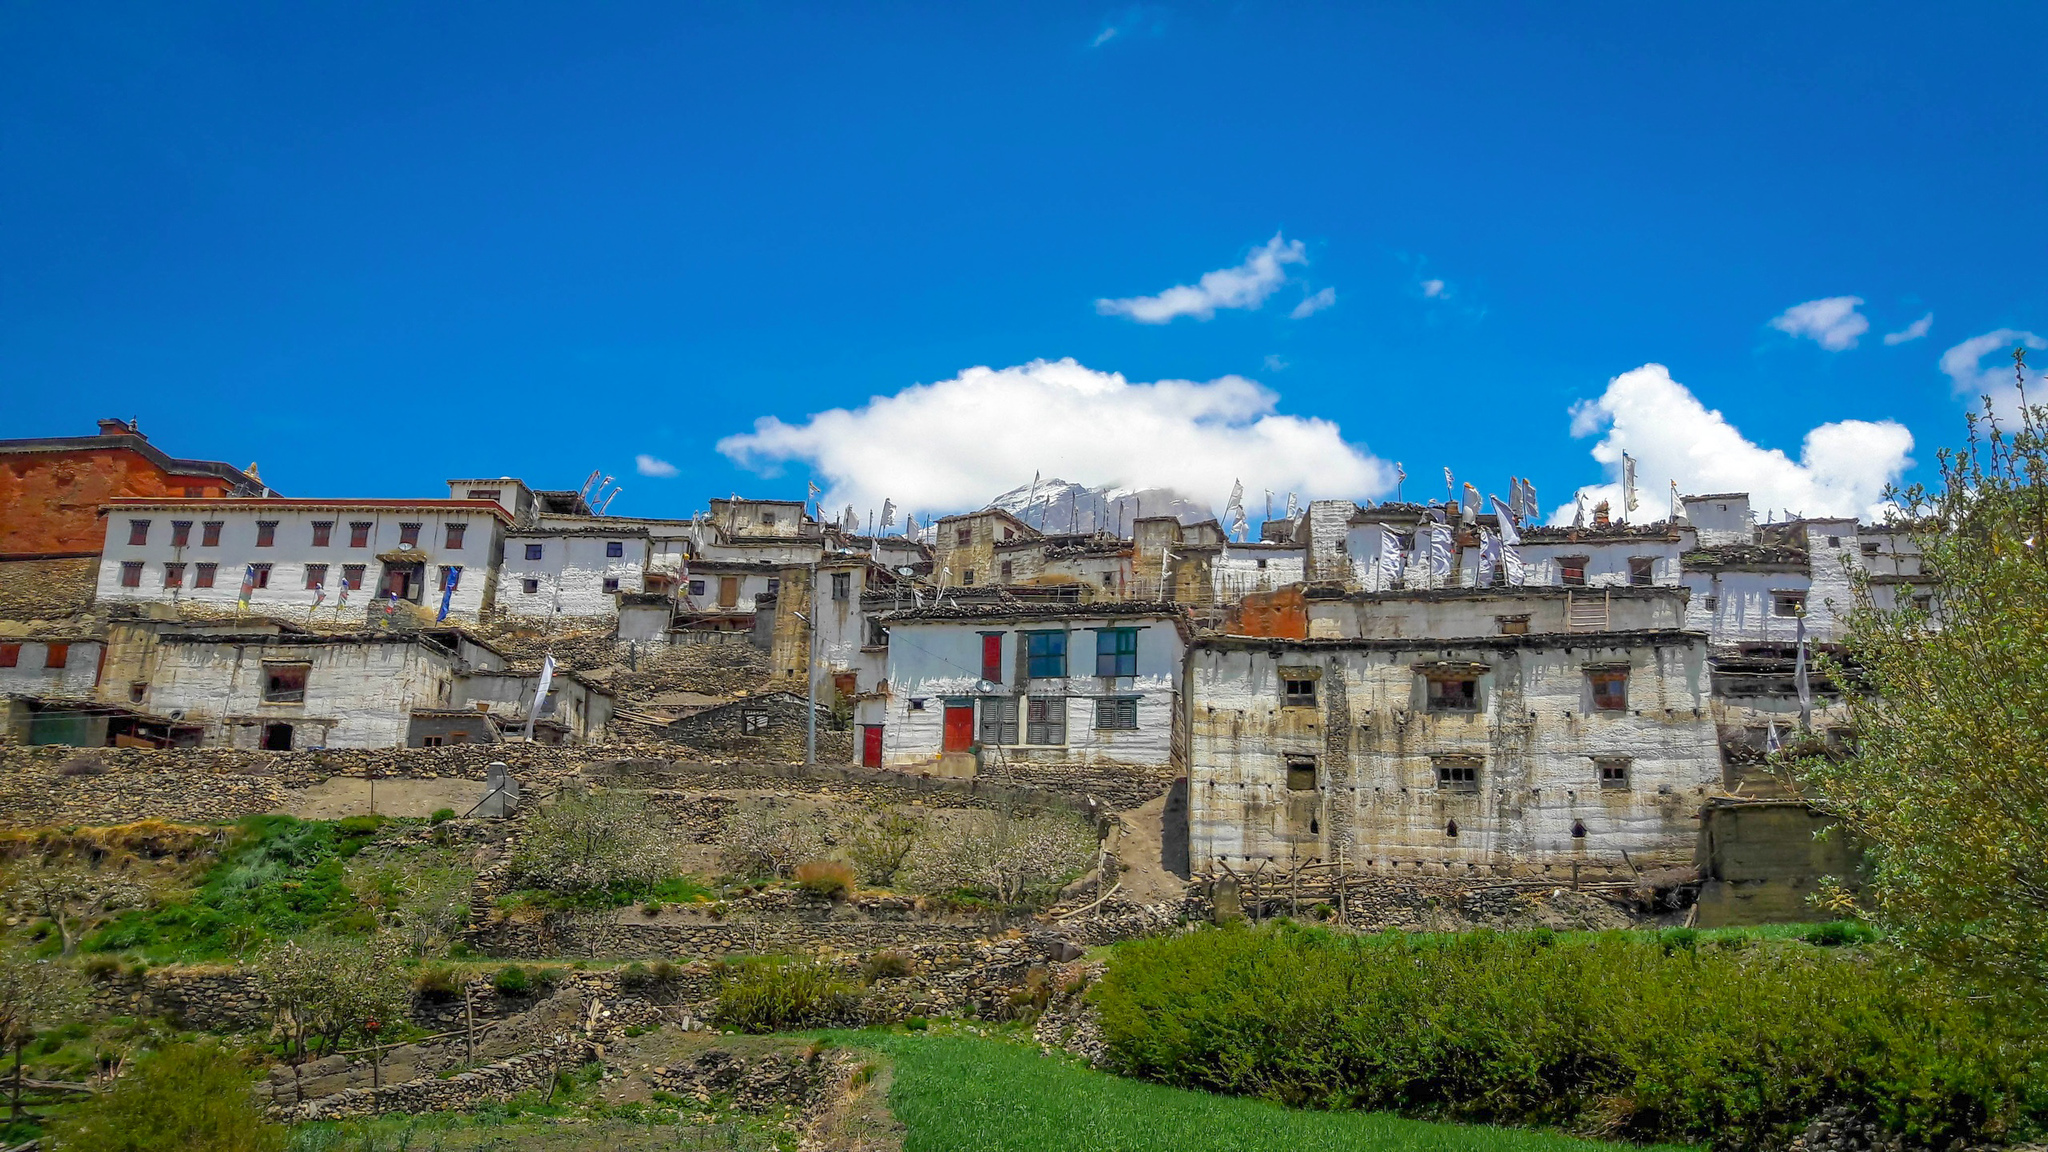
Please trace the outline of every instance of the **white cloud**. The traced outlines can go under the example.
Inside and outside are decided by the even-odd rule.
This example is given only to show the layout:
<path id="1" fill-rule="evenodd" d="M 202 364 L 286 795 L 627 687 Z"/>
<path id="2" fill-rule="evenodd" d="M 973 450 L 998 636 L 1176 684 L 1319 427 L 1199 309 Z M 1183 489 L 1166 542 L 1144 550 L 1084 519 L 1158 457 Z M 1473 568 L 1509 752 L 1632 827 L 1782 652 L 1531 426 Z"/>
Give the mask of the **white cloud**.
<path id="1" fill-rule="evenodd" d="M 1868 319 L 1855 310 L 1864 302 L 1860 297 L 1843 296 L 1814 300 L 1793 306 L 1769 322 L 1771 326 L 1796 337 L 1811 338 L 1827 350 L 1840 351 L 1855 347 L 1858 338 L 1870 328 Z"/>
<path id="2" fill-rule="evenodd" d="M 679 470 L 673 465 L 652 455 L 640 454 L 635 457 L 637 472 L 643 476 L 664 478 L 676 476 Z"/>
<path id="3" fill-rule="evenodd" d="M 1673 380 L 1664 366 L 1651 363 L 1613 378 L 1600 398 L 1575 405 L 1571 433 L 1578 438 L 1606 431 L 1590 453 L 1605 469 L 1612 482 L 1580 488 L 1589 509 L 1604 498 L 1620 513 L 1622 452 L 1637 460 L 1638 509 L 1630 520 L 1646 523 L 1668 515 L 1670 480 L 1677 480 L 1681 493 L 1747 491 L 1760 518 L 1769 512 L 1869 517 L 1883 514 L 1882 493 L 1911 466 L 1912 433 L 1896 422 L 1848 420 L 1820 425 L 1806 434 L 1798 461 L 1748 440 L 1720 412 L 1706 408 L 1685 386 Z M 1551 524 L 1569 525 L 1575 510 L 1569 501 L 1552 513 Z"/>
<path id="4" fill-rule="evenodd" d="M 1090 41 L 1089 48 L 1100 48 L 1118 35 L 1120 30 L 1116 25 L 1112 24 L 1105 27 Z"/>
<path id="5" fill-rule="evenodd" d="M 1308 261 L 1301 241 L 1287 242 L 1277 233 L 1268 243 L 1253 249 L 1242 265 L 1204 273 L 1196 285 L 1177 285 L 1155 296 L 1096 300 L 1097 312 L 1106 315 L 1122 315 L 1141 323 L 1164 324 L 1187 314 L 1206 321 L 1219 309 L 1257 309 L 1287 280 L 1285 265 Z"/>
<path id="6" fill-rule="evenodd" d="M 1925 337 L 1931 329 L 1933 314 L 1929 312 L 1903 330 L 1886 334 L 1883 338 L 1883 343 L 1888 346 L 1912 341 Z"/>
<path id="7" fill-rule="evenodd" d="M 1334 288 L 1326 287 L 1302 300 L 1290 313 L 1290 319 L 1303 319 L 1334 305 L 1336 301 L 1336 294 Z"/>
<path id="8" fill-rule="evenodd" d="M 722 438 L 717 449 L 743 466 L 771 472 L 783 461 L 802 460 L 832 487 L 824 506 L 880 507 L 884 497 L 922 513 L 971 509 L 1038 472 L 1077 483 L 1172 487 L 1220 508 L 1234 479 L 1248 489 L 1292 490 L 1320 497 L 1372 498 L 1392 489 L 1391 466 L 1345 440 L 1337 423 L 1276 413 L 1278 395 L 1246 377 L 1134 383 L 1065 358 L 1000 369 L 973 367 L 953 378 L 872 398 L 858 409 L 829 409 L 797 425 L 763 416 L 752 432 Z"/>
<path id="9" fill-rule="evenodd" d="M 1264 356 L 1263 365 L 1268 372 L 1276 372 L 1283 371 L 1290 366 L 1290 362 L 1278 353 L 1271 353 Z"/>
<path id="10" fill-rule="evenodd" d="M 2030 331 L 2002 328 L 1964 341 L 1946 350 L 1939 361 L 1941 370 L 1951 379 L 1955 392 L 1974 406 L 1983 395 L 1992 397 L 1996 411 L 2002 416 L 2009 417 L 2017 413 L 2018 397 L 2014 367 L 2008 356 L 1997 357 L 1988 368 L 1982 362 L 1992 352 L 2008 352 L 2018 344 L 2034 350 L 2048 350 L 2048 341 Z M 2038 369 L 2028 374 L 2026 384 L 2036 388 L 2044 378 Z M 2048 396 L 2038 389 L 2030 398 L 2035 405 L 2048 400 Z"/>
<path id="11" fill-rule="evenodd" d="M 1429 279 L 1422 282 L 1421 289 L 1424 296 L 1428 298 L 1435 298 L 1448 297 L 1448 287 L 1445 281 L 1441 279 Z"/>

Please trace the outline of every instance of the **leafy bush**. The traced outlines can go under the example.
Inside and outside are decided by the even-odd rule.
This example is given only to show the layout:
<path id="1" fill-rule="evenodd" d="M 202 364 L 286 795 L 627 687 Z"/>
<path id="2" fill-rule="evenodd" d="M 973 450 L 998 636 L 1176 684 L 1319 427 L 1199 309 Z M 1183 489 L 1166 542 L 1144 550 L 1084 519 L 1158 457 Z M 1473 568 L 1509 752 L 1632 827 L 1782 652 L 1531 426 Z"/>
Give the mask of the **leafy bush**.
<path id="1" fill-rule="evenodd" d="M 795 873 L 795 878 L 802 889 L 814 895 L 833 897 L 843 896 L 852 890 L 857 880 L 853 867 L 841 861 L 824 860 L 807 862 L 798 866 Z"/>
<path id="2" fill-rule="evenodd" d="M 451 965 L 439 964 L 421 968 L 414 977 L 413 986 L 416 993 L 430 1002 L 445 1002 L 460 997 L 463 991 L 463 984 L 458 973 Z"/>
<path id="3" fill-rule="evenodd" d="M 714 1016 L 720 1023 L 746 1031 L 760 1033 L 839 1022 L 849 1013 L 855 999 L 854 991 L 828 964 L 778 957 L 760 957 L 725 963 Z"/>
<path id="4" fill-rule="evenodd" d="M 912 851 L 905 872 L 912 888 L 925 893 L 949 895 L 957 906 L 970 906 L 973 899 L 1004 907 L 1043 905 L 1053 900 L 1060 888 L 1086 871 L 1096 860 L 1099 841 L 1092 824 L 1069 811 L 1030 812 L 964 810 L 928 820 L 926 833 Z"/>
<path id="5" fill-rule="evenodd" d="M 569 795 L 534 814 L 510 864 L 516 881 L 532 888 L 569 893 L 595 890 L 632 892 L 626 904 L 675 874 L 676 845 L 666 816 L 648 807 L 645 797 L 636 792 L 602 788 L 583 795 Z"/>
<path id="6" fill-rule="evenodd" d="M 517 965 L 507 965 L 494 974 L 492 981 L 493 988 L 502 995 L 521 996 L 526 994 L 532 989 L 532 981 L 526 969 Z"/>
<path id="7" fill-rule="evenodd" d="M 272 1152 L 283 1147 L 285 1130 L 264 1120 L 250 1091 L 249 1076 L 230 1053 L 214 1045 L 173 1045 L 143 1056 L 109 1091 L 89 1097 L 74 1113 L 50 1122 L 50 1147 L 67 1152 L 159 1152 L 168 1148 L 187 1152 Z"/>
<path id="8" fill-rule="evenodd" d="M 2048 1034 L 1956 993 L 1934 975 L 1899 970 L 1864 952 L 1821 950 L 1797 942 L 1760 940 L 1739 948 L 1679 946 L 1653 935 L 1555 936 L 1476 933 L 1450 938 L 1344 937 L 1284 923 L 1257 930 L 1213 930 L 1124 944 L 1095 992 L 1110 1060 L 1121 1071 L 1181 1086 L 1263 1097 L 1295 1105 L 1381 1109 L 1449 1118 L 1532 1123 L 1633 1140 L 1676 1139 L 1740 1148 L 1771 1144 L 1830 1105 L 1846 1104 L 1919 1145 L 2027 1135 L 2048 1122 Z"/>
<path id="9" fill-rule="evenodd" d="M 439 825 L 455 818 L 456 814 L 454 809 L 445 807 L 435 810 L 430 816 L 430 825 Z"/>
<path id="10" fill-rule="evenodd" d="M 863 817 L 855 820 L 841 835 L 850 861 L 869 885 L 886 887 L 894 883 L 904 868 L 914 847 L 926 830 L 926 821 L 920 816 L 898 809 L 887 809 L 871 819 Z"/>
<path id="11" fill-rule="evenodd" d="M 1856 944 L 1866 944 L 1875 941 L 1878 935 L 1875 929 L 1868 925 L 1850 921 L 1835 921 L 1818 925 L 1806 932 L 1802 938 L 1808 943 L 1821 947 L 1834 947 Z"/>
<path id="12" fill-rule="evenodd" d="M 722 865 L 738 878 L 774 877 L 788 875 L 801 861 L 817 856 L 825 846 L 817 814 L 807 809 L 765 801 L 743 801 L 727 811 L 719 836 L 719 854 Z"/>

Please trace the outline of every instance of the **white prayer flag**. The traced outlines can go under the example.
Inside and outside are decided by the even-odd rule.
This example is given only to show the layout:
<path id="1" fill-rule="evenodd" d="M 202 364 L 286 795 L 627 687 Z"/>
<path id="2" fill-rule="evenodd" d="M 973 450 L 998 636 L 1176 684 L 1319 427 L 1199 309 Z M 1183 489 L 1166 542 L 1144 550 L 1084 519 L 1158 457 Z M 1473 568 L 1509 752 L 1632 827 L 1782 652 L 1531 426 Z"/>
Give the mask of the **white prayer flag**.
<path id="1" fill-rule="evenodd" d="M 1481 547 L 1478 559 L 1477 586 L 1484 587 L 1491 585 L 1500 558 L 1501 540 L 1499 536 L 1490 530 L 1481 528 Z"/>
<path id="2" fill-rule="evenodd" d="M 1389 528 L 1383 526 L 1381 530 L 1378 565 L 1382 581 L 1382 588 L 1390 587 L 1402 576 L 1404 556 L 1396 536 Z"/>
<path id="3" fill-rule="evenodd" d="M 1440 585 L 1448 581 L 1454 570 L 1453 533 L 1448 525 L 1440 521 L 1434 521 L 1429 525 L 1430 545 L 1430 565 L 1432 575 Z"/>
<path id="4" fill-rule="evenodd" d="M 1520 541 L 1513 510 L 1498 497 L 1489 497 L 1499 522 L 1499 534 L 1506 545 L 1518 545 Z"/>

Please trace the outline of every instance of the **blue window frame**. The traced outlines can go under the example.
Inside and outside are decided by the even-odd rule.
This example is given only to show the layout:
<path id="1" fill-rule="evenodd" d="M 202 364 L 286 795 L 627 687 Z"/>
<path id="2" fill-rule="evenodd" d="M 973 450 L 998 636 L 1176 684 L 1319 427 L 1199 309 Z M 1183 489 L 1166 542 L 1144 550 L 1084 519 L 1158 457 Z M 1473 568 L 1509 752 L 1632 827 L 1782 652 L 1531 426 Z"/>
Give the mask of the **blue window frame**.
<path id="1" fill-rule="evenodd" d="M 1097 632 L 1097 662 L 1096 675 L 1104 677 L 1128 677 L 1137 675 L 1137 629 L 1104 629 Z"/>
<path id="2" fill-rule="evenodd" d="M 606 543 L 606 556 L 610 558 L 618 558 L 623 557 L 623 542 L 617 541 L 611 541 Z"/>
<path id="3" fill-rule="evenodd" d="M 1026 632 L 1028 662 L 1027 667 L 1028 676 L 1032 678 L 1058 678 L 1067 676 L 1066 652 L 1067 636 L 1064 631 Z"/>

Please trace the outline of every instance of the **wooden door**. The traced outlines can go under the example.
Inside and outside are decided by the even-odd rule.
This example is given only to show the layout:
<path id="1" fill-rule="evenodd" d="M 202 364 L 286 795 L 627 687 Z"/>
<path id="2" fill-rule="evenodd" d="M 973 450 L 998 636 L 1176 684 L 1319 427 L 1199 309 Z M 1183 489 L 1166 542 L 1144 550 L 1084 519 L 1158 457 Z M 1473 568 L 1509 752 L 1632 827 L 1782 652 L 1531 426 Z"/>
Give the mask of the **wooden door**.
<path id="1" fill-rule="evenodd" d="M 970 703 L 949 703 L 944 707 L 943 742 L 942 748 L 944 752 L 959 752 L 971 750 L 974 740 L 974 706 Z"/>
<path id="2" fill-rule="evenodd" d="M 739 586 L 739 578 L 730 576 L 724 576 L 719 578 L 718 598 L 717 603 L 719 607 L 729 608 L 737 606 Z"/>
<path id="3" fill-rule="evenodd" d="M 870 768 L 880 768 L 882 763 L 883 733 L 883 725 L 862 725 L 862 744 L 861 765 Z"/>

